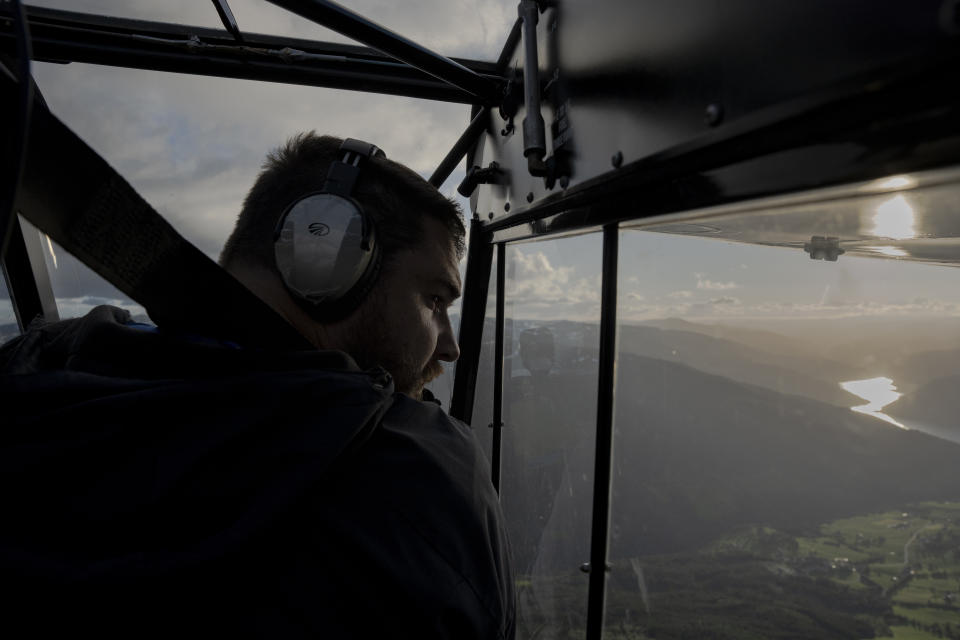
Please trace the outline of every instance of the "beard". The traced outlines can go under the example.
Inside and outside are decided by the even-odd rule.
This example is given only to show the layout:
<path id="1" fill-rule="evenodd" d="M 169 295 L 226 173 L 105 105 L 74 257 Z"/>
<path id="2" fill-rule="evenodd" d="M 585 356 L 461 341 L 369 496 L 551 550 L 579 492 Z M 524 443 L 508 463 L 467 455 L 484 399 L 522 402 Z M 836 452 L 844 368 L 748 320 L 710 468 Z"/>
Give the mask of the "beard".
<path id="1" fill-rule="evenodd" d="M 389 372 L 394 381 L 395 391 L 420 400 L 425 385 L 442 374 L 444 370 L 440 362 L 432 359 L 425 365 L 411 356 L 401 340 L 390 332 L 390 327 L 396 326 L 385 317 L 378 304 L 362 310 L 348 338 L 348 352 L 362 369 L 369 369 L 376 366 L 381 366 Z"/>
<path id="2" fill-rule="evenodd" d="M 425 367 L 419 368 L 408 362 L 404 363 L 395 361 L 388 365 L 389 358 L 381 357 L 380 364 L 386 368 L 394 378 L 395 390 L 418 400 L 422 399 L 422 393 L 426 384 L 435 379 L 443 373 L 443 366 L 437 361 L 430 361 Z"/>
<path id="3" fill-rule="evenodd" d="M 430 361 L 424 368 L 409 360 L 391 353 L 387 349 L 378 353 L 371 353 L 369 359 L 373 364 L 369 366 L 379 365 L 385 368 L 393 378 L 396 391 L 418 400 L 422 399 L 422 393 L 426 384 L 440 376 L 444 371 L 442 365 L 437 361 Z"/>

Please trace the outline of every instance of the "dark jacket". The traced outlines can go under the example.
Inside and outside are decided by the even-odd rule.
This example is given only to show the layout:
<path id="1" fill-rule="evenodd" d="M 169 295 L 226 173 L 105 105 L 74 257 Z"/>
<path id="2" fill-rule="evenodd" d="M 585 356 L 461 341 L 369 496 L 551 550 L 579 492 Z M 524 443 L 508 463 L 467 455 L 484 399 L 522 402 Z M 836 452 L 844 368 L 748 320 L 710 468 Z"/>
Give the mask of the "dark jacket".
<path id="1" fill-rule="evenodd" d="M 128 326 L 129 316 L 118 308 L 98 307 L 85 317 L 36 328 L 0 349 L 0 509 L 0 578 L 4 593 L 0 635 L 10 637 L 10 625 L 24 625 L 30 635 L 75 634 L 87 628 L 97 636 L 325 637 L 510 638 L 514 632 L 514 590 L 501 512 L 489 478 L 489 468 L 468 426 L 448 417 L 438 406 L 393 393 L 390 378 L 383 370 L 360 371 L 349 357 L 337 352 L 280 352 L 245 349 Z"/>

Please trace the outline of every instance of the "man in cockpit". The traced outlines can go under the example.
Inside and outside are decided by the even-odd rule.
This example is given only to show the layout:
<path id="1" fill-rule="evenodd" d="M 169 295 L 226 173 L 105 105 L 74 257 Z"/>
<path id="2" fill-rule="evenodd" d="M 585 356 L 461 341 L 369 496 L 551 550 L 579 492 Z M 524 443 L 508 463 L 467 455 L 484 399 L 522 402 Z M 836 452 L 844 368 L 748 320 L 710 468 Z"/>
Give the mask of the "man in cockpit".
<path id="1" fill-rule="evenodd" d="M 100 637 L 321 637 L 512 638 L 515 632 L 514 586 L 502 517 L 485 460 L 469 427 L 447 416 L 423 387 L 460 354 L 446 311 L 461 290 L 457 265 L 464 249 L 464 229 L 458 208 L 420 177 L 364 142 L 304 134 L 269 155 L 220 257 L 222 266 L 281 315 L 317 349 L 301 351 L 252 349 L 207 335 L 186 335 L 134 323 L 124 310 L 99 306 L 86 317 L 38 327 L 0 349 L 0 398 L 5 403 L 4 494 L 7 532 L 0 538 L 2 573 L 16 595 L 7 598 L 4 619 L 30 623 L 30 636 L 89 631 Z"/>

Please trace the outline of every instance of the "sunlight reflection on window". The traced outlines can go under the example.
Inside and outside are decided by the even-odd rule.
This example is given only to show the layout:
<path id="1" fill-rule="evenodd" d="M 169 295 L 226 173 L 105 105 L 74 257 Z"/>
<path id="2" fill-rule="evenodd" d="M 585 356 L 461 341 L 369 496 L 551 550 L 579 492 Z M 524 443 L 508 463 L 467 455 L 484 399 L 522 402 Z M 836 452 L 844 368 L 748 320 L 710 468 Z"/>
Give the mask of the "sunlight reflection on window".
<path id="1" fill-rule="evenodd" d="M 908 176 L 900 175 L 902 176 L 893 176 L 885 179 L 876 184 L 881 188 L 887 188 L 892 189 L 906 187 L 912 187 L 916 185 L 916 180 Z"/>
<path id="2" fill-rule="evenodd" d="M 893 257 L 907 257 L 909 254 L 905 251 L 896 247 L 882 246 L 866 246 L 862 249 L 883 255 Z"/>
<path id="3" fill-rule="evenodd" d="M 916 233 L 914 228 L 915 220 L 915 212 L 903 195 L 897 195 L 884 202 L 877 207 L 873 221 L 875 226 L 871 232 L 873 235 L 895 239 L 906 239 L 915 237 Z"/>
<path id="4" fill-rule="evenodd" d="M 52 242 L 51 238 L 46 234 L 42 234 L 42 238 L 46 239 L 47 248 L 48 246 L 49 254 L 52 259 L 54 269 L 59 269 L 58 264 L 57 255 Z"/>

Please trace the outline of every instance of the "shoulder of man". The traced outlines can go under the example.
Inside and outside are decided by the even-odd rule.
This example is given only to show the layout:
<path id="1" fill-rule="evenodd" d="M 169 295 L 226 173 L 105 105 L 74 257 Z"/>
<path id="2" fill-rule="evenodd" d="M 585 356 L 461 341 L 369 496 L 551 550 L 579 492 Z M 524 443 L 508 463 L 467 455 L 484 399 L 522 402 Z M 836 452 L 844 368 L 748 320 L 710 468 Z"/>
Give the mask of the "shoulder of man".
<path id="1" fill-rule="evenodd" d="M 309 618 L 314 633 L 336 636 L 420 638 L 513 638 L 515 631 L 515 596 L 508 544 L 499 503 L 489 479 L 489 467 L 469 426 L 446 415 L 438 406 L 398 395 L 365 446 L 344 458 L 328 489 L 320 490 L 315 497 L 313 522 L 305 530 L 326 550 L 319 565 L 340 578 L 335 585 L 317 581 L 309 574 L 317 564 L 303 563 L 291 568 L 284 596 L 308 610 L 310 601 L 333 603 Z"/>
<path id="2" fill-rule="evenodd" d="M 121 311 L 102 307 L 86 318 L 38 328 L 3 350 L 0 366 L 0 391 L 7 427 L 0 443 L 11 481 L 2 492 L 14 523 L 0 538 L 0 563 L 7 567 L 7 578 L 37 589 L 49 603 L 53 585 L 74 584 L 61 595 L 89 604 L 104 595 L 126 601 L 131 618 L 165 593 L 165 607 L 187 611 L 203 592 L 208 614 L 226 611 L 239 630 L 254 615 L 267 635 L 289 623 L 292 602 L 313 593 L 311 624 L 328 635 L 343 623 L 346 636 L 369 626 L 371 619 L 405 627 L 411 637 L 448 636 L 443 630 L 466 628 L 486 637 L 513 634 L 513 589 L 499 509 L 469 427 L 447 417 L 438 407 L 394 394 L 384 371 L 361 372 L 346 355 L 324 352 L 273 354 L 163 335 L 131 326 Z M 370 595 L 388 585 L 400 606 L 393 616 L 355 618 L 356 602 L 374 602 Z M 352 608 L 334 605 L 349 592 Z M 358 573 L 352 563 L 368 566 Z"/>

